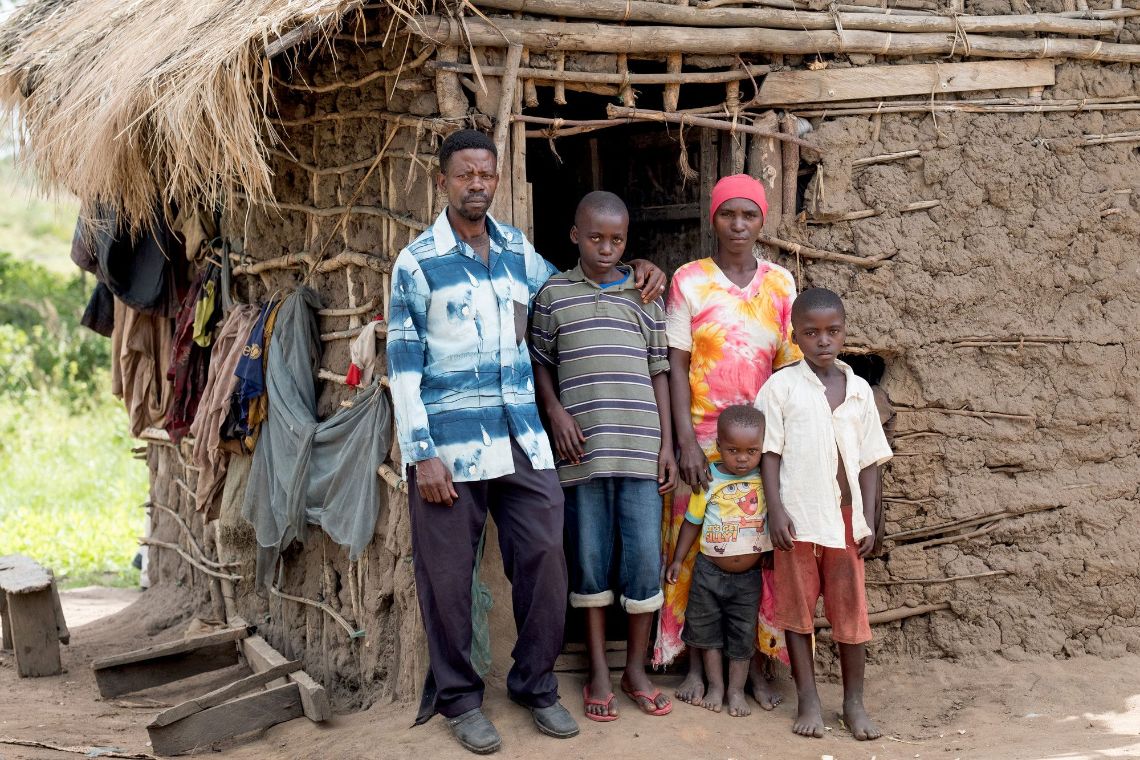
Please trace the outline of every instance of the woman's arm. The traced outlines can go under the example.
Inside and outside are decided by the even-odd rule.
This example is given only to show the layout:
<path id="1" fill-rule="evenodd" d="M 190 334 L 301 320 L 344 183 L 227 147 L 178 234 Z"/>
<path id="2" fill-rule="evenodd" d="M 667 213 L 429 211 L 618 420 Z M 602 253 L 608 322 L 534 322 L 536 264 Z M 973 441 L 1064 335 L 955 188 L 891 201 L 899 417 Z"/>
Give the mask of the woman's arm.
<path id="1" fill-rule="evenodd" d="M 690 352 L 670 347 L 669 354 L 670 370 L 669 374 L 670 400 L 674 425 L 675 442 L 680 454 L 678 461 L 678 466 L 682 480 L 694 491 L 706 489 L 710 478 L 708 461 L 696 438 L 691 416 L 691 394 L 689 379 Z"/>

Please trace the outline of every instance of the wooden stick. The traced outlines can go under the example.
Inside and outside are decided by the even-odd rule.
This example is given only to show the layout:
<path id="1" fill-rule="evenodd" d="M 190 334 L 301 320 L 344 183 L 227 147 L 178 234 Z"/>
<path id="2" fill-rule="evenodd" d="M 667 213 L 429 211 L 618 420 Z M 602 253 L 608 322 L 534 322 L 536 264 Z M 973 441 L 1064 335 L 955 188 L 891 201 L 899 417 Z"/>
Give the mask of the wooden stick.
<path id="1" fill-rule="evenodd" d="M 916 149 L 893 153 L 883 154 L 852 160 L 851 164 L 852 168 L 863 167 L 869 165 L 911 158 L 920 156 L 920 151 Z"/>
<path id="2" fill-rule="evenodd" d="M 478 6 L 503 10 L 522 10 L 534 14 L 564 16 L 601 21 L 627 21 L 697 27 L 758 27 L 797 30 L 835 30 L 837 21 L 841 29 L 898 32 L 1014 32 L 1042 32 L 1097 36 L 1115 33 L 1115 22 L 1061 17 L 1049 14 L 974 16 L 901 15 L 884 13 L 878 8 L 864 8 L 862 12 L 840 12 L 833 14 L 801 9 L 747 8 L 723 9 L 707 6 L 699 8 L 638 0 L 595 0 L 585 3 L 580 0 L 478 0 Z"/>
<path id="3" fill-rule="evenodd" d="M 375 216 L 389 219 L 419 232 L 427 229 L 428 225 L 410 216 L 398 213 L 384 207 L 356 205 L 324 207 L 320 208 L 305 204 L 274 201 L 263 203 L 253 201 L 247 196 L 241 193 L 235 193 L 233 197 L 267 208 L 278 210 L 296 211 L 318 217 L 341 216 L 349 214 L 357 214 Z"/>
<path id="4" fill-rule="evenodd" d="M 999 525 L 1001 521 L 995 521 L 990 523 L 986 523 L 980 528 L 971 532 L 938 538 L 927 541 L 909 545 L 907 545 L 913 548 L 920 548 L 924 550 L 932 547 L 951 543 L 955 543 L 966 540 L 983 536 L 995 530 Z"/>
<path id="5" fill-rule="evenodd" d="M 1084 135 L 1082 145 L 1087 146 L 1120 143 L 1131 143 L 1140 142 L 1140 132 L 1127 132 L 1092 135 Z"/>
<path id="6" fill-rule="evenodd" d="M 349 639 L 355 639 L 363 637 L 366 632 L 362 629 L 356 629 L 344 618 L 326 603 L 312 600 L 301 597 L 288 594 L 283 592 L 274 585 L 269 588 L 271 593 L 281 598 L 300 603 L 317 608 L 323 611 L 331 617 L 349 634 Z"/>
<path id="7" fill-rule="evenodd" d="M 368 168 L 372 166 L 376 157 L 372 156 L 367 159 L 347 164 L 321 167 L 301 161 L 287 152 L 271 148 L 268 153 L 283 159 L 301 168 L 320 176 L 337 175 Z M 404 151 L 386 151 L 383 157 L 395 159 L 407 159 L 430 165 L 438 165 L 438 156 L 422 153 L 417 154 Z"/>
<path id="8" fill-rule="evenodd" d="M 355 338 L 363 331 L 364 327 L 349 328 L 344 330 L 326 333 L 320 335 L 321 342 L 330 342 L 343 339 Z M 376 328 L 377 335 L 387 335 L 387 324 L 382 324 Z"/>
<path id="9" fill-rule="evenodd" d="M 783 144 L 781 148 L 782 177 L 781 198 L 781 205 L 783 213 L 790 219 L 796 218 L 797 214 L 798 182 L 798 173 L 800 162 L 800 152 L 797 144 Z M 798 117 L 786 112 L 779 120 L 780 132 L 786 135 L 795 137 L 798 130 Z M 797 256 L 802 255 L 797 251 Z"/>
<path id="10" fill-rule="evenodd" d="M 347 266 L 361 266 L 385 275 L 391 270 L 391 262 L 374 255 L 355 251 L 345 251 L 337 255 L 323 260 L 316 264 L 314 273 L 326 273 Z M 241 264 L 233 268 L 233 275 L 257 275 L 266 271 L 313 266 L 316 256 L 312 253 L 303 251 L 247 264 Z"/>
<path id="11" fill-rule="evenodd" d="M 806 219 L 807 223 L 817 225 L 859 220 L 878 216 L 886 211 L 878 209 L 866 209 L 847 213 L 832 217 L 830 216 Z M 896 210 L 901 213 L 932 209 L 942 205 L 940 200 L 915 201 Z"/>
<path id="12" fill-rule="evenodd" d="M 800 257 L 816 260 L 830 261 L 849 264 L 867 269 L 873 269 L 886 263 L 887 258 L 871 257 L 861 257 L 816 249 L 768 235 L 762 234 L 759 241 Z"/>
<path id="13" fill-rule="evenodd" d="M 405 494 L 408 492 L 407 484 L 391 466 L 385 464 L 381 464 L 377 472 L 391 488 Z"/>
<path id="14" fill-rule="evenodd" d="M 152 501 L 148 504 L 163 510 L 173 516 L 182 531 L 187 537 L 189 543 L 194 553 L 200 561 L 214 568 L 219 569 L 237 566 L 237 563 L 226 563 L 216 562 L 207 558 L 204 552 L 199 545 L 196 540 L 191 529 L 177 512 L 167 506 L 157 502 Z"/>
<path id="15" fill-rule="evenodd" d="M 972 517 L 960 519 L 937 525 L 903 531 L 885 536 L 884 540 L 898 541 L 911 538 L 919 538 L 936 535 L 952 530 L 968 527 L 997 520 L 1001 520 L 1044 511 L 1059 509 L 1063 505 L 1040 505 L 1021 510 L 1008 510 Z M 906 500 L 884 498 L 884 501 L 906 502 Z"/>
<path id="16" fill-rule="evenodd" d="M 803 31 L 760 28 L 697 28 L 673 26 L 621 27 L 590 23 L 564 23 L 518 19 L 497 19 L 493 22 L 467 18 L 462 25 L 446 17 L 428 15 L 414 31 L 437 44 L 462 44 L 465 39 L 470 45 L 502 48 L 514 44 L 547 50 L 659 55 L 673 52 L 721 55 L 752 53 L 809 55 L 852 52 L 894 56 L 964 54 L 973 57 L 1023 58 L 1063 58 L 1140 63 L 1140 46 L 1085 39 L 993 37 L 975 34 L 963 40 L 964 35 L 944 33 L 903 33 L 845 29 L 842 37 L 831 31 Z"/>
<path id="17" fill-rule="evenodd" d="M 911 617 L 950 609 L 950 605 L 947 601 L 942 603 L 929 604 L 912 607 L 903 607 L 872 613 L 868 617 L 868 623 L 872 625 L 883 624 L 893 622 Z M 826 629 L 831 628 L 831 624 L 824 618 L 816 618 L 814 622 L 817 629 Z"/>
<path id="18" fill-rule="evenodd" d="M 323 368 L 318 370 L 317 376 L 318 380 L 333 382 L 343 385 L 347 385 L 347 376 L 335 373 L 329 370 Z M 383 387 L 390 387 L 389 378 L 385 375 L 381 375 L 378 380 Z"/>
<path id="19" fill-rule="evenodd" d="M 539 105 L 539 101 L 535 81 L 530 78 L 525 78 L 523 84 L 523 89 L 524 93 L 523 100 L 528 108 L 534 108 Z M 530 53 L 529 49 L 524 49 L 520 65 L 520 69 L 530 67 Z"/>
<path id="20" fill-rule="evenodd" d="M 337 309 L 333 308 L 327 309 L 321 309 L 317 312 L 319 316 L 330 317 L 346 317 L 357 316 L 375 311 L 381 304 L 379 298 L 374 298 L 366 303 L 355 308 Z"/>
<path id="21" fill-rule="evenodd" d="M 515 91 L 524 46 L 517 44 L 511 44 L 508 48 L 503 73 L 500 80 L 500 98 L 495 118 L 494 143 L 497 149 L 498 163 L 498 171 L 501 177 L 506 158 L 508 129 L 510 123 Z"/>
<path id="22" fill-rule="evenodd" d="M 405 61 L 393 69 L 383 69 L 374 71 L 356 80 L 342 81 L 337 81 L 323 85 L 310 85 L 306 83 L 296 84 L 284 81 L 274 77 L 275 83 L 286 88 L 313 93 L 328 93 L 344 88 L 358 88 L 381 78 L 395 78 L 410 70 L 418 68 L 437 52 L 435 47 L 428 46 L 413 61 Z"/>
<path id="23" fill-rule="evenodd" d="M 1097 102 L 1091 99 L 1084 101 L 1024 101 L 1012 103 L 981 103 L 969 101 L 928 101 L 917 103 L 884 102 L 876 106 L 797 108 L 794 113 L 802 117 L 838 117 L 854 115 L 878 115 L 887 113 L 1016 113 L 1120 111 L 1140 110 L 1140 105 L 1133 97 L 1117 101 Z"/>
<path id="24" fill-rule="evenodd" d="M 435 80 L 438 111 L 443 118 L 460 118 L 466 115 L 469 105 L 468 101 L 462 90 L 458 75 L 445 69 L 436 69 Z M 448 62 L 457 62 L 459 58 L 459 48 L 455 46 L 446 46 L 438 50 L 436 60 Z"/>
<path id="25" fill-rule="evenodd" d="M 235 582 L 242 580 L 242 576 L 217 572 L 200 563 L 177 545 L 150 538 L 138 538 L 139 543 L 143 545 L 154 546 L 171 550 L 177 553 L 191 565 L 209 576 Z"/>
<path id="26" fill-rule="evenodd" d="M 1035 419 L 1032 415 L 1016 414 L 988 411 L 979 411 L 964 409 L 951 409 L 933 406 L 921 407 L 913 407 L 894 404 L 895 412 L 916 412 L 929 411 L 952 415 L 965 416 L 986 419 L 1004 419 L 1033 422 Z"/>
<path id="27" fill-rule="evenodd" d="M 805 146 L 820 151 L 818 147 L 793 135 L 766 131 L 748 124 L 727 122 L 698 116 L 691 116 L 685 113 L 656 111 L 625 107 L 609 104 L 606 109 L 610 119 L 629 119 L 670 123 L 715 129 L 724 131 L 745 133 Z"/>
<path id="28" fill-rule="evenodd" d="M 565 80 L 554 79 L 554 103 L 557 105 L 567 105 Z M 560 74 L 565 72 L 565 52 L 556 52 L 552 56 L 555 66 L 555 73 Z"/>
<path id="29" fill-rule="evenodd" d="M 881 581 L 869 580 L 865 581 L 866 585 L 876 586 L 919 585 L 929 585 L 956 582 L 964 580 L 1013 574 L 1008 570 L 997 570 L 986 572 L 941 578 L 899 579 Z"/>
<path id="30" fill-rule="evenodd" d="M 666 73 L 629 73 L 625 79 L 620 73 L 575 71 L 562 69 L 520 68 L 517 76 L 532 78 L 539 81 L 560 83 L 573 82 L 620 85 L 624 83 L 635 84 L 662 84 L 666 85 L 723 83 L 748 79 L 769 73 L 770 65 L 752 64 L 745 67 L 724 71 L 708 71 L 684 72 L 678 67 L 675 72 L 671 69 Z M 473 66 L 469 64 L 433 62 L 429 68 L 472 74 Z M 480 69 L 488 75 L 501 76 L 505 68 L 484 66 Z M 680 60 L 680 54 L 670 54 L 677 56 Z"/>
<path id="31" fill-rule="evenodd" d="M 671 112 L 678 110 L 680 89 L 680 81 L 670 83 L 665 86 L 663 95 L 664 111 Z M 666 63 L 668 75 L 677 76 L 682 75 L 683 57 L 680 53 L 671 53 L 666 56 Z"/>
<path id="32" fill-rule="evenodd" d="M 159 760 L 155 755 L 147 753 L 128 753 L 113 751 L 106 751 L 105 747 L 101 748 L 60 745 L 41 741 L 16 739 L 9 737 L 0 737 L 0 744 L 45 749 L 65 753 L 82 755 L 89 757 L 122 758 L 128 760 Z"/>

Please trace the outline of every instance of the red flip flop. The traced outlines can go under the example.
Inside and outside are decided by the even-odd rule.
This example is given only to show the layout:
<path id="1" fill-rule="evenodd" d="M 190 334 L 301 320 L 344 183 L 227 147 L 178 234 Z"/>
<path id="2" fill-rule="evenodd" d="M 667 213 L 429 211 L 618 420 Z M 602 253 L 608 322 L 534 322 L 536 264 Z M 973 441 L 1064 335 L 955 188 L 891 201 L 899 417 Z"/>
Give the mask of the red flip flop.
<path id="1" fill-rule="evenodd" d="M 610 692 L 605 700 L 591 698 L 589 695 L 589 686 L 587 684 L 583 686 L 583 696 L 584 708 L 590 706 L 604 706 L 608 712 L 615 698 L 614 692 Z M 598 722 L 610 722 L 617 719 L 620 716 L 607 714 L 601 715 L 594 714 L 584 710 L 585 718 Z"/>
<path id="2" fill-rule="evenodd" d="M 644 713 L 654 716 L 663 716 L 667 715 L 671 712 L 673 705 L 671 701 L 663 707 L 655 707 L 657 699 L 662 693 L 660 689 L 656 689 L 651 693 L 646 691 L 642 691 L 627 689 L 623 682 L 622 687 L 623 693 L 632 700 Z M 647 700 L 643 703 L 641 700 Z"/>

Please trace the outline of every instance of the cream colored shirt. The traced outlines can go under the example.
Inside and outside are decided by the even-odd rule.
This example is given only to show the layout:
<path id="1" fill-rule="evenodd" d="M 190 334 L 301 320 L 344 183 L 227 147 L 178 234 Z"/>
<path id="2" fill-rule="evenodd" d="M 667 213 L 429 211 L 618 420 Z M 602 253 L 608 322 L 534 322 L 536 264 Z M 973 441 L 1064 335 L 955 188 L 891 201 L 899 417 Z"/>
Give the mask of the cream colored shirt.
<path id="1" fill-rule="evenodd" d="M 872 534 L 864 515 L 858 476 L 862 469 L 889 461 L 892 453 L 882 428 L 870 386 L 844 363 L 837 360 L 835 365 L 844 371 L 847 379 L 845 400 L 832 412 L 826 397 L 824 385 L 804 360 L 777 373 L 761 388 L 754 405 L 764 413 L 766 424 L 763 451 L 781 454 L 780 493 L 784 507 L 795 529 L 796 540 L 833 548 L 845 548 L 845 530 L 840 507 L 841 491 L 836 476 L 841 453 L 852 499 L 853 538 L 857 541 Z"/>

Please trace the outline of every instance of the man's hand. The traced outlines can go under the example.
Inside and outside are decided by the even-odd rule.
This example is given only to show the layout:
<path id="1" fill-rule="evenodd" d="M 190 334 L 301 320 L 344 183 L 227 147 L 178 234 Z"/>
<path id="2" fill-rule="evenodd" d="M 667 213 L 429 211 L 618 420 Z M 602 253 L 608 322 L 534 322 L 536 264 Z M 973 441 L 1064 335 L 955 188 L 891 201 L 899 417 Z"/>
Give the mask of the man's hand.
<path id="1" fill-rule="evenodd" d="M 458 495 L 454 488 L 451 475 L 440 459 L 437 457 L 420 461 L 415 464 L 416 481 L 417 489 L 421 498 L 426 502 L 444 505 L 450 507 L 458 499 Z"/>
<path id="2" fill-rule="evenodd" d="M 658 472 L 659 494 L 663 495 L 671 492 L 676 488 L 678 477 L 677 465 L 670 445 L 669 447 L 662 447 L 658 459 Z"/>
<path id="3" fill-rule="evenodd" d="M 633 271 L 634 284 L 640 292 L 643 303 L 650 303 L 659 296 L 663 296 L 667 282 L 667 277 L 661 269 L 652 263 L 644 259 L 635 259 L 628 262 Z"/>
<path id="4" fill-rule="evenodd" d="M 574 417 L 558 404 L 556 408 L 548 409 L 548 415 L 552 431 L 552 437 L 556 454 L 562 459 L 574 464 L 579 464 L 581 457 L 584 453 L 584 446 L 586 439 Z"/>
<path id="5" fill-rule="evenodd" d="M 866 558 L 873 551 L 875 543 L 875 536 L 872 532 L 872 535 L 865 537 L 859 541 L 858 550 L 858 558 Z"/>
<path id="6" fill-rule="evenodd" d="M 708 461 L 703 451 L 697 443 L 694 441 L 687 444 L 682 444 L 678 461 L 681 479 L 695 492 L 702 491 L 706 489 L 711 478 Z"/>
<path id="7" fill-rule="evenodd" d="M 794 526 L 782 507 L 774 509 L 770 502 L 768 506 L 769 535 L 774 548 L 784 551 L 790 551 L 794 548 L 795 531 Z"/>
<path id="8" fill-rule="evenodd" d="M 677 583 L 682 567 L 682 560 L 676 560 L 670 564 L 666 572 L 665 578 L 667 583 L 671 585 Z"/>

